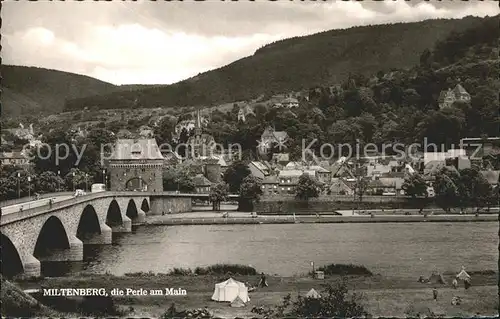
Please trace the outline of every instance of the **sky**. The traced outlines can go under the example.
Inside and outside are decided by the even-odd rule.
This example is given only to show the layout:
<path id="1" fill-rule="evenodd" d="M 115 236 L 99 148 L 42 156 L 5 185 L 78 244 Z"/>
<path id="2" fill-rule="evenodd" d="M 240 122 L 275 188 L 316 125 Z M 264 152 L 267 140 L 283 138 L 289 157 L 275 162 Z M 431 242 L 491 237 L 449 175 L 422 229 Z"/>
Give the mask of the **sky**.
<path id="1" fill-rule="evenodd" d="M 259 47 L 280 39 L 311 34 L 326 30 L 346 28 L 353 26 L 399 22 L 410 22 L 439 18 L 461 18 L 469 15 L 485 17 L 500 14 L 497 1 L 454 1 L 430 2 L 417 0 L 407 1 L 294 1 L 242 0 L 235 2 L 213 0 L 199 1 L 128 1 L 96 2 L 92 1 L 36 2 L 6 0 L 2 6 L 2 58 L 4 64 L 35 66 L 86 75 L 115 84 L 168 84 L 177 82 L 253 54 Z"/>

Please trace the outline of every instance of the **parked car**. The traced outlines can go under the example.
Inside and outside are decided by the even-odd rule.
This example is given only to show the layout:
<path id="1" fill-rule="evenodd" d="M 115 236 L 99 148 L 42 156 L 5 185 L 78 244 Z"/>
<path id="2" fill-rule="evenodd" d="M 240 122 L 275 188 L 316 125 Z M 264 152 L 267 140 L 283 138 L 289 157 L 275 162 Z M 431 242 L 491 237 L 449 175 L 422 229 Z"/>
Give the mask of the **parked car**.
<path id="1" fill-rule="evenodd" d="M 82 196 L 86 195 L 86 192 L 84 190 L 80 189 L 76 189 L 74 196 L 75 197 Z"/>

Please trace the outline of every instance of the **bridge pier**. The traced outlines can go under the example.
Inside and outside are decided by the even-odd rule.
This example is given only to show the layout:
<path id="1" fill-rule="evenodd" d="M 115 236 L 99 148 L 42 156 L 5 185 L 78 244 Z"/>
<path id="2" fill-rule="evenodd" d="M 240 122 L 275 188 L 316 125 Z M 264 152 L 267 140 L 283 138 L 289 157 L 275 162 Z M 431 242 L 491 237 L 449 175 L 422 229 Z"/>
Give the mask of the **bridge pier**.
<path id="1" fill-rule="evenodd" d="M 100 229 L 100 234 L 93 234 L 89 236 L 82 240 L 84 244 L 96 245 L 107 244 L 111 244 L 112 242 L 112 230 L 109 226 L 105 224 L 101 224 Z"/>
<path id="2" fill-rule="evenodd" d="M 113 233 L 118 233 L 131 232 L 132 230 L 132 220 L 127 216 L 122 216 L 122 224 L 120 225 L 110 225 L 112 226 L 107 225 L 111 228 L 112 232 Z"/>
<path id="3" fill-rule="evenodd" d="M 28 255 L 24 258 L 23 267 L 23 271 L 24 269 L 23 275 L 29 277 L 40 277 L 41 273 L 41 264 L 39 260 L 32 255 L 30 255 L 32 254 Z"/>
<path id="4" fill-rule="evenodd" d="M 69 248 L 63 249 L 54 249 L 50 251 L 46 255 L 38 257 L 39 261 L 43 262 L 48 261 L 54 262 L 55 261 L 79 261 L 83 260 L 83 245 L 82 241 L 75 236 L 68 236 L 69 244 Z"/>
<path id="5" fill-rule="evenodd" d="M 141 210 L 140 209 L 137 213 L 137 217 L 132 220 L 132 224 L 136 224 L 134 225 L 140 224 L 144 224 L 146 220 L 146 213 Z"/>

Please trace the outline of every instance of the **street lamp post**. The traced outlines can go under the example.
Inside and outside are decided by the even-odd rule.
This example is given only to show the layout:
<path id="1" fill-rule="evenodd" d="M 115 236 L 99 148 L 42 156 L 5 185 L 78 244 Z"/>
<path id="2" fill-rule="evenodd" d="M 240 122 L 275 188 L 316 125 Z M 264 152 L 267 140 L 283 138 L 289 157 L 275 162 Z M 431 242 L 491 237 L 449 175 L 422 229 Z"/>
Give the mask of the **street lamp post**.
<path id="1" fill-rule="evenodd" d="M 20 183 L 20 172 L 17 173 L 18 183 L 18 198 L 22 197 L 21 196 Z"/>
<path id="2" fill-rule="evenodd" d="M 103 184 L 106 185 L 106 170 L 104 169 L 102 170 L 103 176 Z"/>
<path id="3" fill-rule="evenodd" d="M 88 189 L 88 173 L 85 173 L 85 178 L 86 190 L 85 190 L 87 193 Z"/>
<path id="4" fill-rule="evenodd" d="M 75 190 L 75 179 L 74 181 L 75 177 L 75 173 L 73 170 L 72 175 L 72 181 L 73 193 Z"/>
<path id="5" fill-rule="evenodd" d="M 60 178 L 60 170 L 58 170 L 58 180 L 57 178 L 58 182 L 58 187 L 57 191 L 59 192 L 61 191 Z"/>
<path id="6" fill-rule="evenodd" d="M 32 197 L 31 196 L 31 176 L 28 176 L 28 198 Z"/>

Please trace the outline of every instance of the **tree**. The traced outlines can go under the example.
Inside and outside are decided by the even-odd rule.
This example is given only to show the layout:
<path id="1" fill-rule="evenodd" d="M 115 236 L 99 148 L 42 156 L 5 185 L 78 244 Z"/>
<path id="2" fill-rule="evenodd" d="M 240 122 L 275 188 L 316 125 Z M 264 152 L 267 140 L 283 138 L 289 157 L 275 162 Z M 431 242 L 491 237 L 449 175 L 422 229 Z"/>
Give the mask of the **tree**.
<path id="1" fill-rule="evenodd" d="M 296 198 L 302 200 L 308 200 L 312 198 L 318 197 L 320 193 L 320 186 L 317 180 L 313 177 L 307 174 L 304 174 L 300 176 L 296 189 Z"/>
<path id="2" fill-rule="evenodd" d="M 58 191 L 64 188 L 64 180 L 59 176 L 56 173 L 49 171 L 40 174 L 36 180 L 36 191 L 40 193 L 50 193 Z"/>
<path id="3" fill-rule="evenodd" d="M 240 194 L 239 210 L 253 210 L 253 201 L 259 199 L 262 194 L 262 184 L 260 180 L 251 175 L 245 177 L 240 187 L 239 196 Z"/>
<path id="4" fill-rule="evenodd" d="M 164 171 L 163 174 L 163 187 L 165 191 L 179 191 L 183 193 L 190 193 L 194 191 L 195 187 L 194 183 L 190 174 L 187 169 L 181 168 L 172 168 Z"/>
<path id="5" fill-rule="evenodd" d="M 427 198 L 427 185 L 425 181 L 420 174 L 414 173 L 403 182 L 402 188 L 407 196 L 411 196 L 413 200 L 417 200 L 417 197 L 423 196 Z M 423 206 L 420 206 L 419 214 L 422 212 Z M 419 201 L 422 202 L 421 198 Z"/>
<path id="6" fill-rule="evenodd" d="M 3 177 L 1 178 L 0 179 L 0 200 L 5 201 L 3 200 L 8 200 L 16 198 L 18 197 L 17 188 L 18 186 L 16 181 L 13 178 Z"/>
<path id="7" fill-rule="evenodd" d="M 86 176 L 85 172 L 77 168 L 73 168 L 65 175 L 64 179 L 64 183 L 66 187 L 68 190 L 81 189 L 86 189 L 87 184 L 92 184 L 93 180 L 93 176 Z"/>
<path id="8" fill-rule="evenodd" d="M 209 198 L 210 202 L 212 202 L 212 206 L 214 211 L 219 211 L 220 209 L 220 204 L 222 201 L 226 201 L 228 198 L 229 192 L 229 188 L 227 184 L 223 182 L 217 184 L 211 188 Z"/>
<path id="9" fill-rule="evenodd" d="M 174 117 L 166 116 L 159 121 L 157 128 L 156 126 L 154 130 L 156 140 L 159 146 L 160 144 L 172 142 L 171 141 L 173 135 L 175 131 L 176 122 Z"/>
<path id="10" fill-rule="evenodd" d="M 227 183 L 229 187 L 229 191 L 232 193 L 237 193 L 240 189 L 240 187 L 244 179 L 251 173 L 247 165 L 242 161 L 236 161 L 228 167 L 225 173 L 224 172 L 223 180 Z"/>
<path id="11" fill-rule="evenodd" d="M 447 175 L 445 171 L 441 171 L 436 175 L 436 179 L 434 183 L 435 195 L 436 199 L 436 203 L 447 212 L 449 212 L 450 208 L 454 206 L 454 205 L 459 199 L 458 187 L 454 181 Z"/>
<path id="12" fill-rule="evenodd" d="M 368 188 L 368 181 L 362 176 L 357 176 L 356 178 L 355 185 L 355 189 L 354 191 L 359 200 L 359 202 L 362 202 L 363 197 L 366 192 Z"/>
<path id="13" fill-rule="evenodd" d="M 486 179 L 477 169 L 471 168 L 460 170 L 460 174 L 459 183 L 460 181 L 459 194 L 460 198 L 467 204 L 471 204 L 475 206 L 478 212 L 481 205 L 485 204 L 488 200 L 488 198 L 491 194 L 491 187 Z"/>

